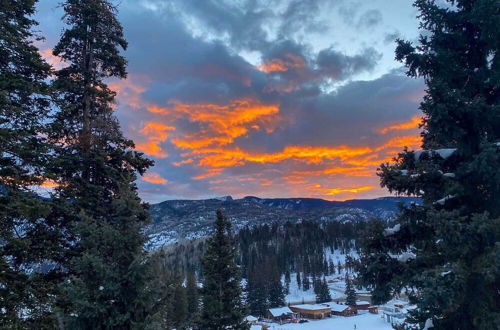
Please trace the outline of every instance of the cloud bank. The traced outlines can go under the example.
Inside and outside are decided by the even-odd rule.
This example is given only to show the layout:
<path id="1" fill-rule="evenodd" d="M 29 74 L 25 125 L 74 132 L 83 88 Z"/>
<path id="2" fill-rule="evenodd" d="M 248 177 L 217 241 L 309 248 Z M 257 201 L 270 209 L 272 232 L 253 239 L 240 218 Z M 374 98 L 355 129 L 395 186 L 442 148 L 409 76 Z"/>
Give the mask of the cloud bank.
<path id="1" fill-rule="evenodd" d="M 388 36 L 404 34 L 392 26 L 383 27 L 391 18 L 379 8 L 365 8 L 347 0 L 310 0 L 239 1 L 149 0 L 125 0 L 120 5 L 120 15 L 130 47 L 124 54 L 129 62 L 129 77 L 125 80 L 108 82 L 117 93 L 116 113 L 126 135 L 136 141 L 136 148 L 155 160 L 156 166 L 138 182 L 142 197 L 152 202 L 173 198 L 203 198 L 230 194 L 235 196 L 256 195 L 266 197 L 314 197 L 339 200 L 387 195 L 380 187 L 375 172 L 380 163 L 389 161 L 405 146 L 416 148 L 420 146 L 418 105 L 424 93 L 422 81 L 409 79 L 397 65 L 387 68 Z M 43 31 L 55 31 L 53 16 L 62 15 L 49 0 L 41 5 L 38 13 Z M 335 38 L 325 41 L 325 37 L 340 27 L 361 35 L 359 40 Z M 49 53 L 58 36 L 49 32 L 41 51 L 54 65 L 61 65 Z M 366 43 L 367 34 L 378 29 L 371 44 Z M 338 20 L 332 23 L 324 13 L 335 13 Z"/>

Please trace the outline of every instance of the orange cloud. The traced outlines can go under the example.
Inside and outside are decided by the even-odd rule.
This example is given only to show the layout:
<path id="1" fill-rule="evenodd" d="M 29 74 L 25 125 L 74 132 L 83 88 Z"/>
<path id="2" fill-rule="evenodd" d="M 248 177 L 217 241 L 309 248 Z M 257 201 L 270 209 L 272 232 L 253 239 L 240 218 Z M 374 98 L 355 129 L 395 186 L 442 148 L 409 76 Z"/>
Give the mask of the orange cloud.
<path id="1" fill-rule="evenodd" d="M 199 128 L 193 133 L 185 132 L 183 136 L 172 139 L 172 143 L 179 148 L 188 149 L 195 149 L 213 146 L 223 146 L 231 143 L 237 138 L 245 135 L 252 130 L 264 130 L 270 134 L 275 128 L 280 119 L 278 115 L 280 110 L 278 104 L 264 104 L 257 100 L 249 98 L 232 100 L 228 105 L 208 104 L 187 104 L 176 101 L 172 102 L 172 107 L 168 107 L 149 106 L 148 109 L 151 113 L 169 116 L 170 120 L 177 120 L 185 118 L 190 122 L 199 124 Z"/>
<path id="2" fill-rule="evenodd" d="M 374 186 L 364 186 L 348 188 L 341 188 L 343 187 L 335 188 L 325 188 L 320 184 L 316 184 L 306 187 L 306 188 L 314 192 L 316 192 L 322 195 L 332 196 L 349 193 L 350 194 L 355 194 L 366 191 L 371 190 L 375 188 Z"/>
<path id="3" fill-rule="evenodd" d="M 239 148 L 230 149 L 222 148 L 215 148 L 199 149 L 191 151 L 193 155 L 202 155 L 197 165 L 211 167 L 227 167 L 246 164 L 244 163 L 278 163 L 290 159 L 296 159 L 311 164 L 319 163 L 324 160 L 330 160 L 335 159 L 346 160 L 352 157 L 366 154 L 372 151 L 367 147 L 354 148 L 346 146 L 330 147 L 300 146 L 287 146 L 281 152 L 273 153 L 251 153 L 244 151 Z"/>
<path id="4" fill-rule="evenodd" d="M 343 193 L 357 193 L 365 191 L 374 189 L 376 187 L 372 186 L 361 186 L 363 187 L 349 188 L 336 188 L 328 189 L 326 194 L 330 196 L 335 195 L 337 195 Z"/>
<path id="5" fill-rule="evenodd" d="M 187 159 L 177 162 L 174 162 L 172 163 L 173 165 L 178 167 L 186 164 L 190 164 L 194 162 L 195 161 L 191 158 Z"/>
<path id="6" fill-rule="evenodd" d="M 315 145 L 285 145 L 282 149 L 272 152 L 252 151 L 240 146 L 237 142 L 256 132 L 271 134 L 285 123 L 279 103 L 267 103 L 252 97 L 234 99 L 224 104 L 171 102 L 166 106 L 152 104 L 141 99 L 146 85 L 135 79 L 110 84 L 111 89 L 117 91 L 120 102 L 125 102 L 133 108 L 148 110 L 151 119 L 134 131 L 140 136 L 133 139 L 137 141 L 136 148 L 152 156 L 163 158 L 168 156 L 161 143 L 167 141 L 176 147 L 181 159 L 170 164 L 177 166 L 189 165 L 189 170 L 198 168 L 198 172 L 190 179 L 197 180 L 206 180 L 211 185 L 210 190 L 219 190 L 226 194 L 230 192 L 237 194 L 243 190 L 247 193 L 260 193 L 264 195 L 271 191 L 284 192 L 299 196 L 322 197 L 342 199 L 373 195 L 377 192 L 374 181 L 376 169 L 381 163 L 389 161 L 405 146 L 416 150 L 421 144 L 421 137 L 414 135 L 397 135 L 417 128 L 420 121 L 420 117 L 414 117 L 407 122 L 392 124 L 378 130 L 379 138 L 360 146 L 344 145 L 319 146 Z M 258 68 L 265 72 L 282 72 L 305 66 L 304 60 L 300 57 L 289 54 L 281 59 L 274 59 L 263 64 Z M 150 183 L 163 184 L 169 182 L 156 173 L 144 175 L 143 180 Z M 248 170 L 239 176 L 233 173 L 241 173 L 241 168 L 226 175 L 227 168 L 249 165 Z M 211 67 L 206 74 L 224 74 Z M 278 173 L 269 173 L 275 169 Z"/>
<path id="7" fill-rule="evenodd" d="M 201 180 L 215 176 L 220 174 L 223 170 L 223 168 L 212 168 L 201 174 L 196 176 L 192 177 L 193 180 Z"/>
<path id="8" fill-rule="evenodd" d="M 409 135 L 405 135 L 403 136 L 397 136 L 392 138 L 376 149 L 376 151 L 380 151 L 384 149 L 401 149 L 404 147 L 408 147 L 411 149 L 416 149 L 420 147 L 422 143 L 422 138 L 421 136 Z"/>
<path id="9" fill-rule="evenodd" d="M 400 130 L 408 130 L 418 128 L 422 120 L 422 118 L 418 116 L 413 116 L 410 121 L 392 125 L 383 128 L 378 131 L 382 134 L 385 134 L 391 131 Z"/>
<path id="10" fill-rule="evenodd" d="M 284 54 L 284 59 L 275 58 L 265 62 L 258 66 L 257 65 L 257 69 L 263 72 L 267 73 L 280 72 L 284 72 L 289 70 L 293 68 L 298 69 L 296 68 L 301 68 L 305 66 L 305 62 L 303 58 L 299 56 L 290 53 Z"/>
<path id="11" fill-rule="evenodd" d="M 338 175 L 358 177 L 366 177 L 373 176 L 374 172 L 372 168 L 364 166 L 357 166 L 353 167 L 347 166 L 335 166 L 317 170 L 295 170 L 291 171 L 289 175 L 285 177 L 285 180 L 289 180 L 294 181 L 299 180 L 304 177 Z"/>
<path id="12" fill-rule="evenodd" d="M 158 184 L 164 184 L 168 183 L 168 180 L 164 179 L 160 174 L 153 172 L 149 172 L 151 173 L 146 173 L 141 179 L 149 183 Z"/>
<path id="13" fill-rule="evenodd" d="M 167 139 L 169 131 L 174 131 L 175 127 L 156 122 L 147 122 L 140 131 L 146 138 L 146 141 L 136 143 L 136 149 L 141 151 L 148 155 L 155 156 L 155 157 L 164 158 L 169 155 L 161 148 L 159 144 Z"/>

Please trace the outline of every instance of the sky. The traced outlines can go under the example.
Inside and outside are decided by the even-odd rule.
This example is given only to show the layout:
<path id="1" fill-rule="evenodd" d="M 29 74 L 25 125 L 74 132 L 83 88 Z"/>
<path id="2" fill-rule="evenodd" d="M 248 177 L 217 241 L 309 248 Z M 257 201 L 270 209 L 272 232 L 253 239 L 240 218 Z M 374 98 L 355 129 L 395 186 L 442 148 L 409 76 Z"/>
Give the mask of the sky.
<path id="1" fill-rule="evenodd" d="M 116 114 L 126 137 L 133 139 L 137 148 L 155 161 L 155 165 L 137 182 L 142 199 L 153 203 L 171 199 L 195 199 L 231 195 L 235 198 L 249 195 L 263 197 L 310 197 L 336 200 L 382 197 L 390 194 L 380 186 L 376 171 L 381 163 L 389 161 L 406 146 L 416 150 L 421 144 L 418 126 L 421 114 L 418 108 L 424 94 L 424 81 L 406 77 L 404 66 L 394 60 L 395 39 L 415 41 L 419 36 L 417 13 L 410 0 L 115 0 L 129 46 L 122 54 L 128 59 L 128 78 L 109 81 L 110 87 L 117 92 Z M 38 45 L 43 56 L 56 67 L 62 64 L 50 53 L 64 28 L 59 0 L 41 0 L 35 17 L 40 23 L 38 28 L 46 40 Z"/>

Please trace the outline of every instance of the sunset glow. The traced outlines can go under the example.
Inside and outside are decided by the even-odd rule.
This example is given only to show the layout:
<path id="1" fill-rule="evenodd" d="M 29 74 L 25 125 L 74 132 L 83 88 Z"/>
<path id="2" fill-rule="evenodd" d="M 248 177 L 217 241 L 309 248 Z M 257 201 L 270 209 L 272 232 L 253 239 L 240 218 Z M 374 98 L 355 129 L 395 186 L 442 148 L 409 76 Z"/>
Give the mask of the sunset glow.
<path id="1" fill-rule="evenodd" d="M 271 8 L 258 2 L 252 7 L 244 1 L 229 15 L 222 15 L 207 2 L 199 2 L 200 11 L 186 10 L 189 2 L 173 0 L 171 7 L 159 0 L 137 1 L 125 0 L 120 10 L 129 47 L 127 51 L 128 73 L 126 80 L 108 80 L 109 88 L 117 93 L 115 113 L 126 136 L 134 141 L 136 149 L 155 161 L 155 166 L 137 182 L 143 198 L 153 202 L 178 198 L 206 198 L 220 195 L 274 197 L 312 197 L 336 200 L 385 196 L 389 193 L 381 188 L 376 173 L 381 163 L 390 162 L 403 148 L 418 149 L 422 142 L 419 126 L 423 117 L 417 106 L 425 93 L 423 81 L 406 77 L 400 63 L 394 61 L 395 38 L 405 36 L 409 41 L 416 37 L 417 22 L 407 22 L 409 28 L 401 30 L 400 15 L 376 15 L 381 21 L 364 20 L 375 6 L 363 1 L 353 11 L 339 2 L 324 10 L 310 2 L 304 2 L 310 15 L 296 16 L 293 2 L 285 0 L 280 8 Z M 41 54 L 55 69 L 63 65 L 51 52 L 58 36 L 49 34 L 46 41 L 40 44 Z M 59 9 L 46 3 L 42 4 L 40 17 L 51 16 Z M 412 6 L 397 3 L 406 18 L 413 16 Z M 41 21 L 41 29 L 54 30 L 52 22 Z M 148 29 L 148 37 L 144 38 L 144 29 Z"/>
<path id="2" fill-rule="evenodd" d="M 168 183 L 168 180 L 165 179 L 160 176 L 160 174 L 153 172 L 149 172 L 142 177 L 143 180 L 149 183 L 158 184 L 164 184 Z"/>

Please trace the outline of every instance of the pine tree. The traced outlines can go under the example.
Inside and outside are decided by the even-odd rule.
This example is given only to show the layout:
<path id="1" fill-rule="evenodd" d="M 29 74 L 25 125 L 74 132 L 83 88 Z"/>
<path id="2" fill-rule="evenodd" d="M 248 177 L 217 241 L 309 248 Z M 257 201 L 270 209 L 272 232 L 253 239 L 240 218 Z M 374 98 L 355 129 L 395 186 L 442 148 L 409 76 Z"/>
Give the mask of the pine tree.
<path id="1" fill-rule="evenodd" d="M 176 283 L 176 279 L 165 263 L 165 254 L 161 251 L 152 252 L 148 260 L 148 264 L 146 274 L 146 287 L 149 289 L 143 291 L 143 296 L 139 299 L 143 307 L 139 306 L 141 310 L 145 311 L 145 320 L 141 326 L 144 325 L 144 329 L 153 330 L 164 329 L 168 323 L 171 303 L 173 299 L 173 289 Z"/>
<path id="2" fill-rule="evenodd" d="M 273 280 L 268 283 L 269 287 L 268 294 L 269 303 L 269 307 L 273 308 L 276 307 L 280 307 L 285 305 L 285 297 L 283 287 L 281 282 L 278 278 L 278 280 Z"/>
<path id="3" fill-rule="evenodd" d="M 109 89 L 105 82 L 109 77 L 126 78 L 126 61 L 118 51 L 127 47 L 121 26 L 116 17 L 116 9 L 108 0 L 67 0 L 62 5 L 65 12 L 64 20 L 67 26 L 53 52 L 68 65 L 57 72 L 53 86 L 58 92 L 58 108 L 49 137 L 57 145 L 56 152 L 57 161 L 52 169 L 57 176 L 58 186 L 53 216 L 67 222 L 67 230 L 72 240 L 68 247 L 66 266 L 70 275 L 64 286 L 66 298 L 60 304 L 67 312 L 68 326 L 73 329 L 107 329 L 112 328 L 129 329 L 142 323 L 148 313 L 140 309 L 146 278 L 145 256 L 143 246 L 145 239 L 140 228 L 150 219 L 145 206 L 137 196 L 136 173 L 142 174 L 153 163 L 134 150 L 133 142 L 124 138 L 113 112 L 114 92 Z"/>
<path id="4" fill-rule="evenodd" d="M 246 277 L 247 281 L 245 289 L 246 293 L 246 302 L 251 314 L 257 316 L 264 316 L 268 307 L 268 303 L 267 280 L 261 270 L 261 262 L 258 256 L 256 248 L 251 248 L 250 261 L 247 267 L 247 275 Z"/>
<path id="5" fill-rule="evenodd" d="M 249 328 L 248 324 L 244 321 L 245 313 L 245 309 L 242 303 L 241 298 L 240 277 L 239 270 L 235 262 L 236 252 L 233 243 L 231 229 L 231 224 L 221 210 L 217 210 L 217 214 L 215 224 L 215 233 L 208 239 L 206 252 L 203 261 L 204 279 L 202 293 L 202 301 L 203 305 L 200 323 L 200 327 L 204 329 L 212 330 L 232 329 L 236 330 Z"/>
<path id="6" fill-rule="evenodd" d="M 268 300 L 268 289 L 267 280 L 260 271 L 259 272 L 256 268 L 252 268 L 247 277 L 247 283 L 246 287 L 247 297 L 247 304 L 249 308 L 251 314 L 257 316 L 265 316 L 266 312 L 269 307 Z"/>
<path id="7" fill-rule="evenodd" d="M 300 271 L 297 271 L 296 276 L 297 288 L 299 288 L 299 290 L 302 286 L 301 279 Z"/>
<path id="8" fill-rule="evenodd" d="M 500 2 L 496 0 L 468 0 L 448 1 L 447 7 L 430 0 L 417 0 L 414 5 L 420 10 L 421 27 L 427 32 L 420 37 L 418 46 L 399 39 L 395 57 L 406 65 L 409 77 L 423 77 L 427 86 L 426 94 L 420 108 L 423 112 L 423 151 L 404 150 L 393 164 L 385 164 L 380 168 L 381 184 L 395 193 L 422 197 L 422 204 L 403 208 L 394 226 L 385 229 L 375 225 L 369 235 L 369 240 L 363 250 L 360 277 L 363 283 L 372 286 L 374 303 L 386 301 L 406 287 L 411 300 L 418 306 L 409 319 L 413 326 L 421 325 L 431 319 L 435 329 L 496 329 L 500 323 L 500 244 L 500 177 L 497 172 L 500 167 L 500 84 Z"/>
<path id="9" fill-rule="evenodd" d="M 320 294 L 319 293 L 320 288 L 321 290 L 320 285 L 321 287 L 321 281 L 318 279 L 317 279 L 313 281 L 313 290 L 316 295 Z"/>
<path id="10" fill-rule="evenodd" d="M 287 269 L 285 272 L 285 277 L 284 275 L 285 283 L 284 292 L 285 294 L 289 294 L 290 293 L 290 289 L 291 275 L 289 270 Z"/>
<path id="11" fill-rule="evenodd" d="M 187 304 L 188 308 L 187 309 L 191 319 L 196 317 L 198 313 L 199 307 L 199 301 L 198 288 L 195 275 L 194 272 L 189 272 L 187 278 L 186 288 Z"/>
<path id="12" fill-rule="evenodd" d="M 345 292 L 346 298 L 346 304 L 351 306 L 355 306 L 356 304 L 356 294 L 352 281 L 349 276 L 350 275 L 347 275 L 345 280 L 346 288 L 344 294 Z"/>
<path id="13" fill-rule="evenodd" d="M 322 281 L 318 279 L 315 286 L 316 300 L 317 303 L 321 303 L 328 302 L 332 300 L 331 297 L 327 282 L 325 278 L 324 277 Z"/>
<path id="14" fill-rule="evenodd" d="M 173 328 L 178 329 L 184 329 L 187 327 L 188 313 L 188 303 L 186 294 L 186 290 L 179 281 L 175 286 L 173 294 L 173 298 L 171 304 L 171 310 L 169 314 L 170 323 L 172 324 Z"/>
<path id="15" fill-rule="evenodd" d="M 50 201 L 37 197 L 30 187 L 41 185 L 46 178 L 46 163 L 49 159 L 49 145 L 44 137 L 50 104 L 50 89 L 45 81 L 51 73 L 51 68 L 41 57 L 32 42 L 42 39 L 33 32 L 33 28 L 37 23 L 31 17 L 35 11 L 35 0 L 0 1 L 0 323 L 4 329 L 18 329 L 26 327 L 50 328 L 55 326 L 52 315 L 53 305 L 53 296 L 57 293 L 56 286 L 59 270 L 57 265 L 61 239 L 58 224 L 50 222 L 47 217 L 50 210 Z M 43 262 L 47 265 L 46 269 L 42 269 Z"/>
<path id="16" fill-rule="evenodd" d="M 310 282 L 309 277 L 304 271 L 303 276 L 302 282 L 303 288 L 303 290 L 306 291 L 310 289 Z"/>

